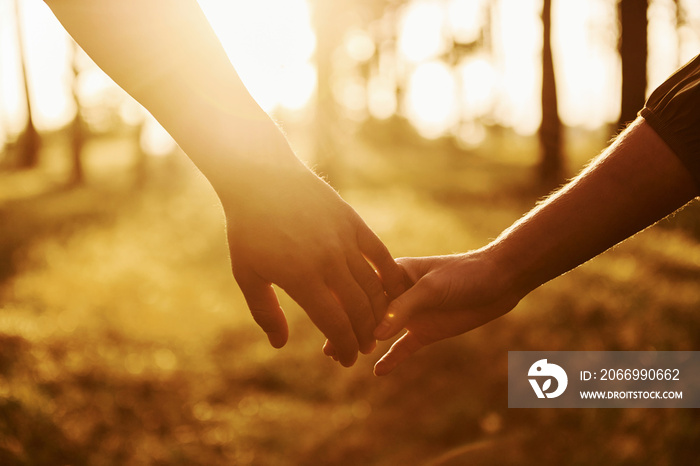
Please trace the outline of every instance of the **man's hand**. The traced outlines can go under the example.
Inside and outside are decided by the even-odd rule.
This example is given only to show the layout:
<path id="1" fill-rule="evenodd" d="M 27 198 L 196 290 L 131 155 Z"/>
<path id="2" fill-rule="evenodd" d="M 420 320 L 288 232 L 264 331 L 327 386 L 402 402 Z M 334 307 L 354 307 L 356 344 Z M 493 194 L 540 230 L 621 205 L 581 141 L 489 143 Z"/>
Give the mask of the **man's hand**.
<path id="1" fill-rule="evenodd" d="M 422 347 L 440 340 L 459 335 L 482 325 L 512 310 L 521 298 L 513 292 L 504 292 L 505 276 L 495 267 L 487 249 L 464 254 L 418 258 L 402 258 L 397 261 L 413 284 L 406 292 L 391 302 L 386 316 L 374 334 L 380 340 L 389 339 L 404 328 L 408 330 L 375 365 L 375 375 L 385 375 Z"/>
<path id="2" fill-rule="evenodd" d="M 387 374 L 398 364 L 426 344 L 465 332 L 481 325 L 511 310 L 522 297 L 544 283 L 574 268 L 673 212 L 698 195 L 698 189 L 690 173 L 657 133 L 642 119 L 637 119 L 599 156 L 568 184 L 539 204 L 500 235 L 486 247 L 465 255 L 399 260 L 414 284 L 406 293 L 391 303 L 385 320 L 374 334 L 379 339 L 387 339 L 404 327 L 409 330 L 374 367 L 377 375 Z"/>
<path id="3" fill-rule="evenodd" d="M 227 217 L 228 236 L 233 272 L 255 320 L 267 334 L 271 344 L 278 349 L 286 343 L 288 335 L 287 323 L 272 286 L 277 284 L 305 310 L 313 322 L 330 341 L 341 364 L 349 367 L 356 361 L 358 348 L 363 353 L 370 353 L 376 345 L 373 333 L 386 311 L 388 300 L 384 290 L 402 286 L 403 274 L 383 244 L 352 208 L 329 186 L 305 167 L 292 165 L 282 169 L 272 166 L 257 169 L 255 183 L 249 183 L 245 191 L 238 182 L 229 196 L 225 189 L 218 189 Z"/>

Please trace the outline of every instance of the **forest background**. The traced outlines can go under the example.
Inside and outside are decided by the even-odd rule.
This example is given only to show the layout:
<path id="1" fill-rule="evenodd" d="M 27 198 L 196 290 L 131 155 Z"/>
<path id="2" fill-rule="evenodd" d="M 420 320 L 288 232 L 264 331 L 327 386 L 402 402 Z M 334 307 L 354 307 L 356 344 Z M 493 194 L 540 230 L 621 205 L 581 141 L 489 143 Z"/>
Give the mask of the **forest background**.
<path id="1" fill-rule="evenodd" d="M 0 463 L 9 465 L 420 464 L 691 464 L 699 453 L 700 423 L 696 410 L 635 409 L 515 410 L 507 408 L 507 351 L 520 350 L 696 350 L 700 345 L 700 220 L 696 204 L 530 294 L 512 313 L 466 335 L 426 348 L 388 378 L 375 378 L 370 371 L 379 351 L 345 370 L 321 354 L 322 337 L 291 299 L 283 302 L 291 323 L 291 340 L 283 350 L 273 350 L 253 322 L 229 270 L 222 213 L 212 189 L 157 123 L 103 74 L 68 37 L 40 0 L 0 0 Z M 678 0 L 340 0 L 261 0 L 254 2 L 203 0 L 199 1 L 254 98 L 280 123 L 298 155 L 331 183 L 379 235 L 396 257 L 457 253 L 482 246 L 593 157 L 631 119 L 657 84 L 700 51 L 700 9 L 694 2 Z"/>

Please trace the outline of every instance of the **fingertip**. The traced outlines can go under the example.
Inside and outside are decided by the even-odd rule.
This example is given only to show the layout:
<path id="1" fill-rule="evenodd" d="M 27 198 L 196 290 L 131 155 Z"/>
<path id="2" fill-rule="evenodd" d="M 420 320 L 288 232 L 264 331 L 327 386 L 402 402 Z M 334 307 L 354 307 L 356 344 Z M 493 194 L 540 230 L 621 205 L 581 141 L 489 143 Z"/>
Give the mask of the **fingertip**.
<path id="1" fill-rule="evenodd" d="M 373 369 L 373 375 L 378 376 L 376 377 L 381 377 L 387 374 L 383 372 L 382 373 L 381 366 L 378 364 L 380 363 L 376 363 Z"/>
<path id="2" fill-rule="evenodd" d="M 351 355 L 347 356 L 343 357 L 344 356 L 339 356 L 339 361 L 342 366 L 346 367 L 350 367 L 354 365 L 357 359 L 357 352 L 355 352 Z"/>
<path id="3" fill-rule="evenodd" d="M 273 331 L 266 334 L 270 343 L 274 348 L 279 349 L 285 346 L 288 340 L 288 336 L 286 332 Z"/>
<path id="4" fill-rule="evenodd" d="M 333 357 L 336 353 L 335 349 L 332 344 L 329 340 L 326 340 L 323 346 L 322 350 L 324 354 L 330 357 Z"/>
<path id="5" fill-rule="evenodd" d="M 392 372 L 396 365 L 390 364 L 385 358 L 381 358 L 375 365 L 373 370 L 373 374 L 378 377 L 385 376 Z"/>
<path id="6" fill-rule="evenodd" d="M 397 314 L 390 309 L 386 314 L 381 323 L 377 327 L 374 332 L 374 336 L 376 339 L 381 341 L 386 340 L 394 336 L 401 328 L 397 328 Z"/>
<path id="7" fill-rule="evenodd" d="M 377 344 L 376 340 L 372 340 L 367 343 L 360 349 L 361 353 L 366 355 L 370 354 L 374 351 L 377 346 Z"/>
<path id="8" fill-rule="evenodd" d="M 424 346 L 413 334 L 409 331 L 397 340 L 375 365 L 374 370 L 374 374 L 378 376 L 387 375 L 414 353 Z"/>

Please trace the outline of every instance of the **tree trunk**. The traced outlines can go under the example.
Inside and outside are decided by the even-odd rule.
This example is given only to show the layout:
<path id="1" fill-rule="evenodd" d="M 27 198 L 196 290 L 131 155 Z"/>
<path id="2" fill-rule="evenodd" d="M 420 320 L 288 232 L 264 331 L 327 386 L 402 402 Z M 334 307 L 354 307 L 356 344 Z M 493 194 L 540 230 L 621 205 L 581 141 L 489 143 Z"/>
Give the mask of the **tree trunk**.
<path id="1" fill-rule="evenodd" d="M 542 188 L 549 190 L 557 186 L 563 179 L 562 131 L 560 118 L 558 113 L 557 94 L 551 46 L 551 0 L 544 0 L 542 15 L 543 26 L 542 89 L 541 101 L 542 105 L 542 119 L 539 131 L 539 135 L 541 156 L 539 166 L 539 181 Z"/>
<path id="2" fill-rule="evenodd" d="M 622 128 L 635 119 L 639 111 L 645 103 L 647 82 L 647 18 L 648 0 L 619 0 L 618 11 L 621 31 L 620 35 L 619 46 L 622 68 L 622 87 L 620 115 L 617 127 Z"/>
<path id="3" fill-rule="evenodd" d="M 25 53 L 20 11 L 19 0 L 15 0 L 15 10 L 17 39 L 20 63 L 19 63 L 26 103 L 27 122 L 25 128 L 19 137 L 17 145 L 17 154 L 16 163 L 19 168 L 30 168 L 36 166 L 39 160 L 40 137 L 34 125 L 33 121 L 28 79 L 26 65 Z"/>
<path id="4" fill-rule="evenodd" d="M 85 135 L 84 124 L 82 118 L 77 86 L 78 86 L 78 79 L 79 71 L 77 61 L 79 50 L 78 44 L 74 42 L 72 50 L 73 54 L 72 61 L 73 83 L 72 84 L 72 94 L 76 107 L 76 114 L 70 125 L 71 155 L 71 172 L 69 182 L 72 185 L 79 185 L 84 183 L 84 172 L 82 160 L 82 152 L 85 141 Z"/>
<path id="5" fill-rule="evenodd" d="M 342 184 L 340 179 L 342 174 L 340 154 L 336 139 L 337 131 L 336 124 L 338 117 L 332 92 L 332 57 L 341 33 L 335 14 L 339 7 L 338 2 L 330 2 L 326 0 L 315 0 L 313 4 L 313 22 L 316 35 L 316 56 L 317 80 L 315 114 L 315 165 L 320 174 L 335 186 Z"/>

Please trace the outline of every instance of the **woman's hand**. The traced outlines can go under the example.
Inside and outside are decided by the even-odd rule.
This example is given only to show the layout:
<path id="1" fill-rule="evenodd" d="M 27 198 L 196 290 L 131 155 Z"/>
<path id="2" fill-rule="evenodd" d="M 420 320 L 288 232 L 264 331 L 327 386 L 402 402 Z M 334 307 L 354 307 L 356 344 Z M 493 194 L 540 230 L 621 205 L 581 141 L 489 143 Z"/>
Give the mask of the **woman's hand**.
<path id="1" fill-rule="evenodd" d="M 240 287 L 255 320 L 267 334 L 271 344 L 276 348 L 286 344 L 288 333 L 287 323 L 271 284 L 277 284 L 305 310 L 313 322 L 329 340 L 341 365 L 350 366 L 356 360 L 358 350 L 369 354 L 376 345 L 373 333 L 386 311 L 388 303 L 384 288 L 401 287 L 404 276 L 384 245 L 353 209 L 328 185 L 302 165 L 291 164 L 282 169 L 278 166 L 258 167 L 254 181 L 247 183 L 240 181 L 233 186 L 230 193 L 222 186 L 217 187 L 226 215 L 233 274 Z"/>

